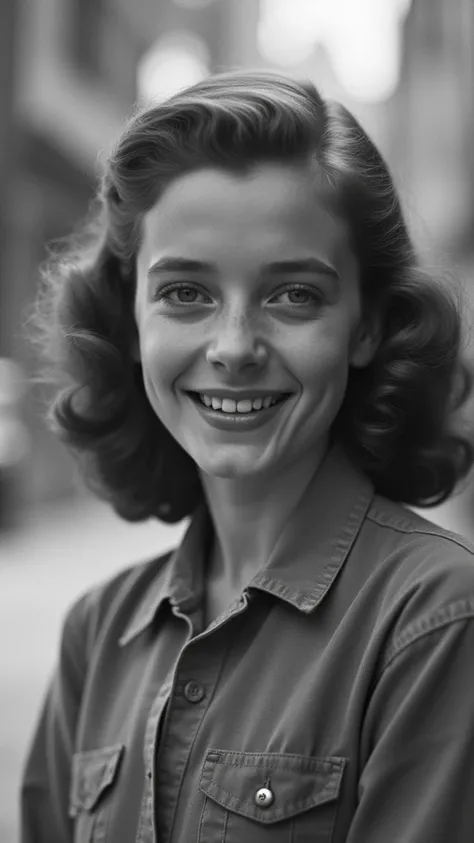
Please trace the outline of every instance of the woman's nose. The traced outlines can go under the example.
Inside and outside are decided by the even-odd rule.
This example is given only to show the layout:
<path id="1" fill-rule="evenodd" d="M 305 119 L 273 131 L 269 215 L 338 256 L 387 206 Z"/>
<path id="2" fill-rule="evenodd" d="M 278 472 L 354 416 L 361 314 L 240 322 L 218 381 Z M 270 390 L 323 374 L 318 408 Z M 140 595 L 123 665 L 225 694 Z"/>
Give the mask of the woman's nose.
<path id="1" fill-rule="evenodd" d="M 266 345 L 252 328 L 248 317 L 241 315 L 230 318 L 221 323 L 208 347 L 206 356 L 209 363 L 214 366 L 224 368 L 232 373 L 237 373 L 246 368 L 260 368 L 266 363 L 268 356 Z"/>

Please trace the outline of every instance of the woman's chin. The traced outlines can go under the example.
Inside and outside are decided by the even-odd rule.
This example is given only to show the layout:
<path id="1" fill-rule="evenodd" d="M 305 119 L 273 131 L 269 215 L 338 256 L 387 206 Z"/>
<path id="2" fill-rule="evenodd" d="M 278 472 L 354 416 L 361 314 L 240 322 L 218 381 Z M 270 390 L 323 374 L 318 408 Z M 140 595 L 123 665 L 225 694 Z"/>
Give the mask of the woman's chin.
<path id="1" fill-rule="evenodd" d="M 243 480 L 247 478 L 254 478 L 259 475 L 264 471 L 265 467 L 249 454 L 246 458 L 243 454 L 232 456 L 216 455 L 207 459 L 203 459 L 201 454 L 200 459 L 196 461 L 200 470 L 209 476 L 228 479 Z"/>

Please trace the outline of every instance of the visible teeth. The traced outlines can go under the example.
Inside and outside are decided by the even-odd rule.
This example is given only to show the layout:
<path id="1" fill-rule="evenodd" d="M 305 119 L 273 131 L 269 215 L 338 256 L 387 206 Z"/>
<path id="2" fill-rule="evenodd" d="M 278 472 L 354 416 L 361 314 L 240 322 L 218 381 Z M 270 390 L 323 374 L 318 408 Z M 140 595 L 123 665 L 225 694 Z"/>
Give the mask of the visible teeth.
<path id="1" fill-rule="evenodd" d="M 253 400 L 249 399 L 243 399 L 237 402 L 232 399 L 227 398 L 221 399 L 216 397 L 212 397 L 204 394 L 200 394 L 200 398 L 207 407 L 211 407 L 215 410 L 219 410 L 223 412 L 232 414 L 239 413 L 249 413 L 253 410 L 259 411 L 263 408 L 267 408 L 273 404 L 277 403 L 278 399 L 271 396 L 267 396 Z"/>
<path id="2" fill-rule="evenodd" d="M 237 408 L 236 402 L 235 401 L 231 399 L 226 398 L 222 400 L 222 410 L 227 413 L 235 413 Z"/>
<path id="3" fill-rule="evenodd" d="M 244 399 L 237 402 L 237 411 L 241 413 L 248 413 L 252 411 L 252 401 L 248 399 Z"/>

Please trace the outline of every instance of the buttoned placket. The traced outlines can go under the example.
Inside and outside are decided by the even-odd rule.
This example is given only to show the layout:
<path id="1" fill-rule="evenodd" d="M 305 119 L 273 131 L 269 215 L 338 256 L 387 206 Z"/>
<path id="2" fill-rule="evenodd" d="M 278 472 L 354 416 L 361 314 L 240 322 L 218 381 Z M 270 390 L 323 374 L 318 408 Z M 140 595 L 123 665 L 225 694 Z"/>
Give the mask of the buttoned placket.
<path id="1" fill-rule="evenodd" d="M 245 593 L 226 612 L 209 625 L 207 629 L 193 637 L 194 628 L 191 617 L 175 605 L 171 606 L 173 614 L 187 623 L 186 639 L 178 658 L 173 677 L 165 682 L 151 707 L 145 730 L 144 752 L 146 773 L 136 843 L 172 843 L 174 819 L 179 799 L 184 773 L 195 736 L 217 685 L 230 643 L 223 634 L 211 653 L 208 639 L 217 634 L 230 618 L 245 611 L 247 604 L 247 597 Z M 180 735 L 180 753 L 173 755 L 173 778 L 166 762 L 160 767 L 160 758 L 164 759 L 167 747 L 175 754 L 174 734 Z M 166 797 L 160 805 L 160 822 L 159 837 L 157 832 L 155 797 L 167 792 Z"/>

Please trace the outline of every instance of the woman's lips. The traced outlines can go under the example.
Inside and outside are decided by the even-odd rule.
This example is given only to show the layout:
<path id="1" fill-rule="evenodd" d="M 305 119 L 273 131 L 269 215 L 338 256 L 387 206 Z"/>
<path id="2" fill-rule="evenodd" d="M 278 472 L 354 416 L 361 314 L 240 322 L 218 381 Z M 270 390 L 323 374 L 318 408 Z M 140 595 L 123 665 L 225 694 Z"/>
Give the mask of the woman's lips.
<path id="1" fill-rule="evenodd" d="M 216 410 L 211 407 L 207 407 L 201 400 L 198 393 L 187 392 L 187 394 L 199 413 L 210 425 L 216 429 L 225 430 L 253 430 L 261 427 L 277 415 L 285 404 L 290 395 L 286 394 L 278 401 L 269 407 L 258 410 L 253 410 L 248 413 L 230 413 L 220 410 Z"/>

